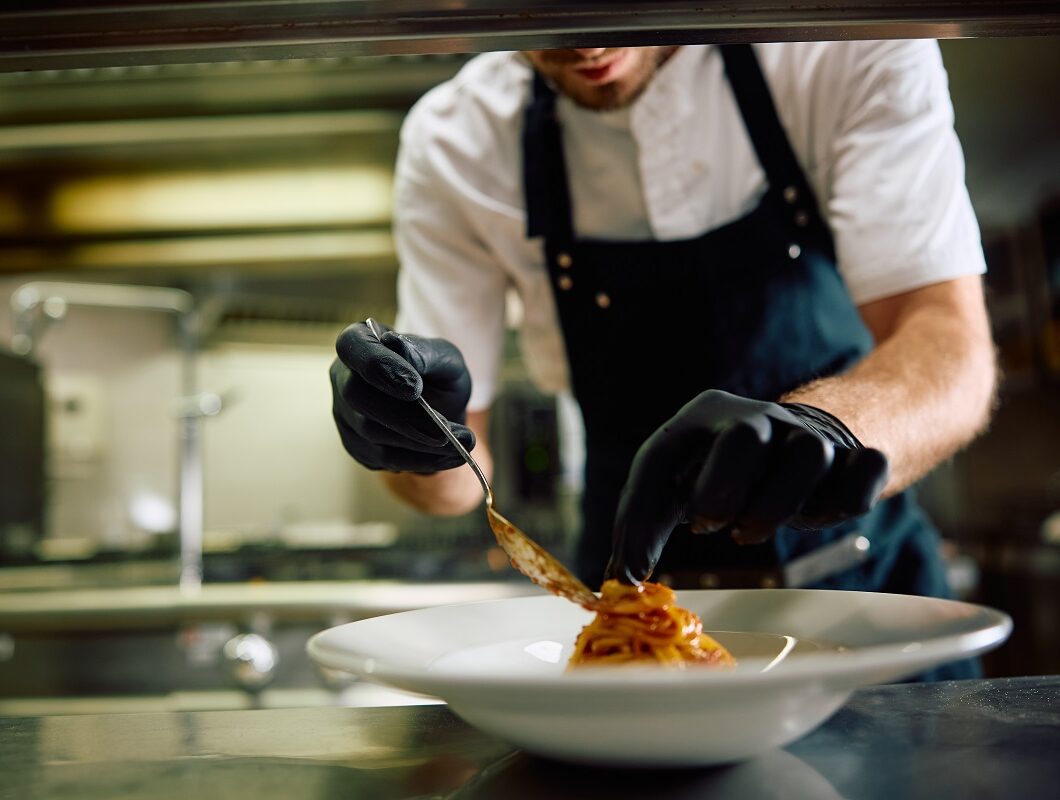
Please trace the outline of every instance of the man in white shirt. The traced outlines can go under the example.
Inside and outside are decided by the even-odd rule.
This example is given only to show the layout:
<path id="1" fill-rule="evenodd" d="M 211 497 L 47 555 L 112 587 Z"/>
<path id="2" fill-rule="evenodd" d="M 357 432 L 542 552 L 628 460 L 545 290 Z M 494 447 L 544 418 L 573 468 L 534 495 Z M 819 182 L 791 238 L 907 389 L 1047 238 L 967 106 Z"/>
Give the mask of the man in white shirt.
<path id="1" fill-rule="evenodd" d="M 421 510 L 462 514 L 481 501 L 479 485 L 413 402 L 422 390 L 489 470 L 488 413 L 496 388 L 506 291 L 514 286 L 524 305 L 521 339 L 530 374 L 545 390 L 572 388 L 586 422 L 587 452 L 584 526 L 575 570 L 594 584 L 607 574 L 632 583 L 664 571 L 675 583 L 775 585 L 785 564 L 855 534 L 871 543 L 869 559 L 811 585 L 946 595 L 936 536 L 906 488 L 975 435 L 987 421 L 994 385 L 993 350 L 979 282 L 984 265 L 937 44 L 901 41 L 562 50 L 482 55 L 420 101 L 405 122 L 397 172 L 395 232 L 401 264 L 397 328 L 378 339 L 361 323 L 343 332 L 332 372 L 337 426 L 350 455 L 385 474 L 391 490 Z"/>

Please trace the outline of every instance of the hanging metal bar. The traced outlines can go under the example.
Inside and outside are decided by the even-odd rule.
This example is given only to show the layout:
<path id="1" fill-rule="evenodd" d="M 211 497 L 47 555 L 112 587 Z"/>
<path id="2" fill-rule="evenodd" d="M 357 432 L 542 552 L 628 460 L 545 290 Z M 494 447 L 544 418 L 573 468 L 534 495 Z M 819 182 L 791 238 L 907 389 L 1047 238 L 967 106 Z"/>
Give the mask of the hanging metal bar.
<path id="1" fill-rule="evenodd" d="M 484 52 L 488 50 L 722 42 L 904 38 L 947 38 L 1060 33 L 1060 3 L 1055 0 L 1009 0 L 1000 3 L 977 0 L 831 0 L 726 0 L 614 2 L 493 0 L 253 0 L 154 3 L 143 0 L 53 0 L 49 2 L 8 2 L 0 9 L 0 71 L 393 54 Z"/>

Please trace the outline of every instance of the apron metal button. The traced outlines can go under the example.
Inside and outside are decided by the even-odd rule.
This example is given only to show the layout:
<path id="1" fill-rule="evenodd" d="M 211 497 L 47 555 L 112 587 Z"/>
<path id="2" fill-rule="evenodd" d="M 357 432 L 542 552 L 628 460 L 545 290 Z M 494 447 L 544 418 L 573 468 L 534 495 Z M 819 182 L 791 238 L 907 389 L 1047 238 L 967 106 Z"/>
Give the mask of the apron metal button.
<path id="1" fill-rule="evenodd" d="M 783 197 L 786 202 L 790 204 L 795 203 L 798 198 L 798 189 L 794 186 L 789 186 L 784 188 L 783 193 Z"/>
<path id="2" fill-rule="evenodd" d="M 793 260 L 798 258 L 801 254 L 801 247 L 797 244 L 792 243 L 787 250 L 789 258 Z"/>
<path id="3" fill-rule="evenodd" d="M 564 269 L 569 269 L 572 265 L 572 258 L 567 252 L 562 252 L 558 254 L 556 259 L 558 266 Z"/>
<path id="4" fill-rule="evenodd" d="M 809 218 L 808 214 L 804 211 L 797 211 L 794 216 L 794 221 L 796 225 L 800 227 L 804 227 L 808 224 Z"/>
<path id="5" fill-rule="evenodd" d="M 595 298 L 596 305 L 602 309 L 609 308 L 611 304 L 611 299 L 608 294 L 602 292 L 598 292 Z"/>
<path id="6" fill-rule="evenodd" d="M 570 276 L 566 275 L 562 275 L 558 278 L 557 283 L 560 289 L 564 291 L 567 291 L 571 289 L 573 285 L 573 281 Z"/>

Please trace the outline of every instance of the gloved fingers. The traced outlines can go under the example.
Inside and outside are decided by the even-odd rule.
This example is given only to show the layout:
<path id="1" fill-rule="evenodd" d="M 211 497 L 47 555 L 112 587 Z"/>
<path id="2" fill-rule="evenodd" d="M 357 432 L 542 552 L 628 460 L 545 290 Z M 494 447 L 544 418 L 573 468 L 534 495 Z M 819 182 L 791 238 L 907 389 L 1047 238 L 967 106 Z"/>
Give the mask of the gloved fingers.
<path id="1" fill-rule="evenodd" d="M 885 487 L 889 476 L 889 466 L 887 458 L 881 451 L 871 448 L 863 448 L 857 450 L 847 451 L 840 477 L 842 489 L 839 506 L 847 516 L 858 516 L 865 513 L 873 506 Z"/>
<path id="2" fill-rule="evenodd" d="M 349 325 L 339 336 L 336 342 L 336 351 L 339 358 L 353 373 L 360 376 L 364 382 L 386 395 L 399 400 L 414 401 L 419 397 L 423 387 L 423 381 L 421 375 L 410 362 L 381 342 L 364 322 Z M 394 335 L 382 325 L 384 329 L 383 336 Z"/>
<path id="3" fill-rule="evenodd" d="M 382 344 L 410 363 L 423 378 L 439 385 L 461 381 L 464 377 L 467 371 L 462 355 L 455 345 L 445 339 L 424 337 L 387 331 L 381 337 Z"/>
<path id="4" fill-rule="evenodd" d="M 465 409 L 471 393 L 471 378 L 460 351 L 449 341 L 439 338 L 428 338 L 388 331 L 383 334 L 381 340 L 383 344 L 408 361 L 423 378 L 422 394 L 425 400 L 441 413 L 451 419 L 463 422 L 465 418 Z"/>
<path id="5" fill-rule="evenodd" d="M 457 468 L 466 464 L 462 457 L 454 451 L 449 454 L 441 454 L 434 456 L 428 456 L 424 453 L 392 447 L 383 447 L 381 455 L 385 470 L 393 472 L 409 472 L 421 474 L 430 474 Z"/>
<path id="6" fill-rule="evenodd" d="M 802 506 L 812 494 L 819 481 L 826 475 L 834 457 L 834 447 L 826 440 L 800 427 L 796 427 L 773 446 L 765 476 L 751 492 L 746 506 L 735 521 L 732 536 L 740 544 L 757 544 L 770 538 L 779 526 L 797 514 Z"/>
<path id="7" fill-rule="evenodd" d="M 714 532 L 735 520 L 744 509 L 752 489 L 765 471 L 768 459 L 771 428 L 770 420 L 764 414 L 752 414 L 730 424 L 719 433 L 711 444 L 706 459 L 695 480 L 688 506 L 688 516 L 694 532 Z"/>
<path id="8" fill-rule="evenodd" d="M 866 513 L 873 505 L 886 486 L 889 470 L 887 458 L 881 451 L 870 448 L 853 450 L 837 449 L 834 463 L 800 513 L 800 523 L 797 527 L 813 529 L 830 526 L 848 518 Z"/>
<path id="9" fill-rule="evenodd" d="M 665 492 L 648 498 L 643 491 L 627 493 L 624 489 L 616 516 L 612 555 L 605 574 L 627 584 L 635 584 L 647 579 L 651 574 L 671 533 L 683 516 L 683 504 L 675 493 Z"/>
<path id="10" fill-rule="evenodd" d="M 642 445 L 635 457 L 618 503 L 613 531 L 613 549 L 606 575 L 629 584 L 639 583 L 650 576 L 672 531 L 685 515 L 686 492 L 679 482 L 679 477 L 688 470 L 688 466 L 701 460 L 708 440 L 706 430 L 686 429 L 679 423 L 669 423 L 658 430 Z"/>
<path id="11" fill-rule="evenodd" d="M 335 419 L 342 443 L 348 454 L 360 463 L 370 469 L 403 472 L 430 473 L 453 468 L 465 463 L 462 457 L 451 447 L 446 451 L 428 453 L 394 446 L 377 444 L 365 439 L 355 432 L 336 414 Z"/>
<path id="12" fill-rule="evenodd" d="M 623 514 L 621 504 L 619 509 L 620 519 L 616 519 L 613 550 L 605 572 L 605 578 L 614 578 L 625 584 L 634 585 L 649 578 L 673 530 L 680 522 L 682 511 L 678 503 L 664 500 L 657 505 L 650 521 L 632 525 L 630 514 Z"/>
<path id="13" fill-rule="evenodd" d="M 418 403 L 398 401 L 369 384 L 358 373 L 347 371 L 344 375 L 343 366 L 333 367 L 332 379 L 336 390 L 336 404 L 338 412 L 350 427 L 358 429 L 362 418 L 367 418 L 407 438 L 409 443 L 437 447 L 447 443 L 447 439 Z"/>
<path id="14" fill-rule="evenodd" d="M 437 453 L 456 452 L 451 443 L 446 438 L 437 444 L 422 444 L 411 440 L 405 435 L 362 415 L 343 416 L 343 421 L 355 433 L 373 444 L 391 446 L 427 453 Z M 475 434 L 467 427 L 459 423 L 449 422 L 449 429 L 469 452 L 475 445 Z M 349 417 L 355 417 L 352 421 Z"/>

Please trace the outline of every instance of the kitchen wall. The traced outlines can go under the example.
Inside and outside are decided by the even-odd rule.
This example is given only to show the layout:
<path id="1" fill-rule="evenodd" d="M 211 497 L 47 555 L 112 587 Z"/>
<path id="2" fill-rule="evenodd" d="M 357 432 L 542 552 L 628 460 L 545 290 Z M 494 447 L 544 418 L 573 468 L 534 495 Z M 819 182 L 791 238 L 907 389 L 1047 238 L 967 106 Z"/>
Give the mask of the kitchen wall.
<path id="1" fill-rule="evenodd" d="M 22 281 L 40 277 L 180 286 L 204 301 L 225 300 L 198 361 L 202 388 L 225 396 L 225 410 L 205 421 L 206 527 L 218 547 L 279 536 L 286 529 L 304 537 L 343 535 L 341 524 L 384 520 L 438 542 L 454 523 L 437 522 L 406 511 L 381 493 L 374 478 L 347 460 L 332 430 L 325 373 L 334 334 L 345 320 L 393 314 L 396 261 L 388 232 L 389 178 L 401 116 L 418 95 L 459 68 L 459 56 L 414 59 L 364 59 L 0 75 L 0 289 L 0 343 L 8 340 L 7 296 Z M 923 492 L 946 536 L 974 555 L 987 584 L 1001 573 L 1016 586 L 1047 561 L 1046 522 L 1059 505 L 1054 413 L 1060 362 L 1060 267 L 1048 244 L 1051 202 L 1060 192 L 1060 38 L 942 41 L 971 193 L 990 258 L 990 305 L 1007 380 L 993 431 L 926 481 Z M 85 539 L 116 548 L 152 542 L 146 528 L 166 529 L 176 488 L 177 432 L 170 408 L 179 386 L 173 323 L 147 313 L 74 311 L 46 334 L 40 349 L 59 411 L 54 414 L 49 538 L 59 553 Z M 515 395 L 528 391 L 514 352 L 508 360 Z M 577 436 L 564 437 L 565 464 L 577 463 Z"/>
<path id="2" fill-rule="evenodd" d="M 52 537 L 68 540 L 66 548 L 101 546 L 119 548 L 141 543 L 145 532 L 136 530 L 129 515 L 134 498 L 156 498 L 167 507 L 161 512 L 172 517 L 176 483 L 177 431 L 173 405 L 180 389 L 179 362 L 174 344 L 174 326 L 170 320 L 135 312 L 71 310 L 69 318 L 49 331 L 39 350 L 49 401 L 47 430 L 49 434 L 48 461 L 50 476 L 46 524 Z M 11 317 L 6 300 L 16 284 L 9 280 L 0 291 L 0 336 L 10 341 Z"/>
<path id="3" fill-rule="evenodd" d="M 179 452 L 176 410 L 181 391 L 180 361 L 174 319 L 158 313 L 107 309 L 72 309 L 62 322 L 54 324 L 42 337 L 37 356 L 44 368 L 49 399 L 47 553 L 71 556 L 90 549 L 135 550 L 150 546 L 152 534 L 171 533 L 175 526 Z M 331 419 L 328 367 L 333 357 L 328 334 L 319 344 L 219 342 L 206 346 L 196 360 L 200 389 L 220 393 L 225 406 L 219 415 L 202 420 L 205 481 L 205 521 L 208 544 L 229 545 L 278 540 L 286 535 L 342 535 L 336 525 L 383 520 L 400 523 L 412 516 L 382 493 L 375 477 L 356 466 L 342 450 Z M 0 282 L 0 341 L 10 340 L 12 322 L 7 300 L 18 281 Z"/>

